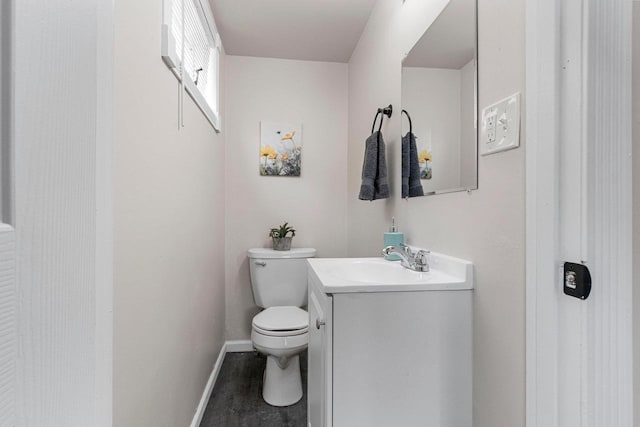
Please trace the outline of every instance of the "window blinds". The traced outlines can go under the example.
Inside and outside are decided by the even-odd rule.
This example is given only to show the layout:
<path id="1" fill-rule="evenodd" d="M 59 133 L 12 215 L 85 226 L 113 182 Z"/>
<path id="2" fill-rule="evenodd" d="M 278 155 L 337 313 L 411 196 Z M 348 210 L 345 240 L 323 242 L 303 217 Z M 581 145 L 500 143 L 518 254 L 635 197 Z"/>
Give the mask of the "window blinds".
<path id="1" fill-rule="evenodd" d="M 173 68 L 178 77 L 182 79 L 187 90 L 216 127 L 219 128 L 217 93 L 218 89 L 219 37 L 216 32 L 208 5 L 205 0 L 165 0 L 165 27 L 162 37 L 168 39 L 163 44 L 163 57 L 169 66 Z M 205 108 L 201 105 L 203 101 L 207 104 Z"/>

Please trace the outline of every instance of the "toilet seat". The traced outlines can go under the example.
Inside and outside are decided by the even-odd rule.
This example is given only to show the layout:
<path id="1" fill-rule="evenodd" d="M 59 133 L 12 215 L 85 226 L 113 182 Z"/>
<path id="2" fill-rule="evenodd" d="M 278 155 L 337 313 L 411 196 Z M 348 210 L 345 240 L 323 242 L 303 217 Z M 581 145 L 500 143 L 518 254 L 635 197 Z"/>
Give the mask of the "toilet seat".
<path id="1" fill-rule="evenodd" d="M 253 317 L 252 326 L 254 331 L 260 334 L 270 336 L 277 337 L 301 335 L 308 332 L 308 314 L 306 311 L 294 306 L 277 306 L 268 308 Z"/>
<path id="2" fill-rule="evenodd" d="M 278 331 L 271 331 L 262 329 L 253 325 L 253 330 L 257 333 L 268 336 L 277 337 L 286 337 L 299 335 L 304 334 L 308 332 L 308 327 L 303 328 L 298 330 Z"/>

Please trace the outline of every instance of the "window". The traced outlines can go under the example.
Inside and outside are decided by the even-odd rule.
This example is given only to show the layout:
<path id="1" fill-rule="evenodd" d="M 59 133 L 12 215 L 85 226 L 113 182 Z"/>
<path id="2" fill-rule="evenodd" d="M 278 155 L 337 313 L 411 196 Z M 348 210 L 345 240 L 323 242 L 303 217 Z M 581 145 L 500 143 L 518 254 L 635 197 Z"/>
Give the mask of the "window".
<path id="1" fill-rule="evenodd" d="M 219 97 L 219 60 L 221 45 L 211 11 L 206 0 L 164 0 L 164 20 L 162 28 L 162 56 L 164 61 L 174 72 L 178 79 L 183 81 L 184 87 L 217 131 L 220 131 Z"/>

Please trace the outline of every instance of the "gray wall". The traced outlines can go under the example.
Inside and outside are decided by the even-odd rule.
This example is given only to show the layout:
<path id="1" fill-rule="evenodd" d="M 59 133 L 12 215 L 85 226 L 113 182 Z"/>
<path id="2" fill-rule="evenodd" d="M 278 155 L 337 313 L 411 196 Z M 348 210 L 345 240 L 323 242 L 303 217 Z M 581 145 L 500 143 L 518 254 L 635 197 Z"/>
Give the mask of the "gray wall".
<path id="1" fill-rule="evenodd" d="M 370 131 L 371 121 L 377 107 L 391 103 L 396 107 L 401 105 L 401 60 L 430 24 L 446 2 L 404 2 L 393 0 L 379 0 L 349 64 L 349 87 L 348 240 L 350 256 L 377 256 L 382 245 L 382 234 L 387 229 L 391 216 L 395 216 L 409 243 L 471 260 L 475 263 L 476 285 L 474 305 L 474 427 L 525 426 L 525 235 L 524 148 L 479 158 L 479 190 L 470 193 L 458 193 L 408 200 L 400 200 L 400 115 L 394 115 L 383 128 L 393 189 L 392 199 L 384 201 L 364 202 L 357 200 L 363 154 L 363 141 Z M 525 0 L 479 0 L 479 102 L 481 108 L 516 92 L 525 92 Z M 521 145 L 524 140 L 524 125 L 521 130 Z"/>
<path id="2" fill-rule="evenodd" d="M 184 127 L 178 130 L 178 81 L 161 60 L 160 47 L 162 1 L 153 0 L 115 0 L 114 80 L 114 156 L 114 427 L 172 427 L 189 425 L 224 340 L 225 309 L 224 272 L 225 136 L 216 132 L 189 96 L 184 96 Z M 224 71 L 224 54 L 220 66 Z M 221 86 L 224 95 L 224 75 Z"/>

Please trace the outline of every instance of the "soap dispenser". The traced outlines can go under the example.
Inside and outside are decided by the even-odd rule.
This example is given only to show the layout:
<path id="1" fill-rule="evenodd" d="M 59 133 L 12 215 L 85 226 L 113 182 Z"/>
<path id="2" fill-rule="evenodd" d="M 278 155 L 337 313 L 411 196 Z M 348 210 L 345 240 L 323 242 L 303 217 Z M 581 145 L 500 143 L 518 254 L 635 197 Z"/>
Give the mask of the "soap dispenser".
<path id="1" fill-rule="evenodd" d="M 399 232 L 395 224 L 395 217 L 392 217 L 392 224 L 388 232 L 384 233 L 384 247 L 391 246 L 399 246 L 404 244 L 404 233 Z M 393 253 L 386 256 L 385 257 L 386 260 L 393 261 L 401 260 L 401 257 L 397 254 Z"/>

